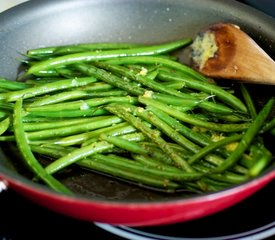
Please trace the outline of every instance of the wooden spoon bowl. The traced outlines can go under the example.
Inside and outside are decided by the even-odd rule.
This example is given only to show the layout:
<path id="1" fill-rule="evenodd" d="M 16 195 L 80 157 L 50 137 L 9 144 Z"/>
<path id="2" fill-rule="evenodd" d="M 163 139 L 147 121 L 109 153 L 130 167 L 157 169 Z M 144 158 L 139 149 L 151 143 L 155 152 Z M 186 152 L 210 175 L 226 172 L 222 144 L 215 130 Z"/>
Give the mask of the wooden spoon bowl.
<path id="1" fill-rule="evenodd" d="M 243 82 L 259 84 L 266 84 L 275 85 L 275 63 L 272 59 L 249 35 L 244 32 L 236 25 L 228 23 L 219 23 L 210 26 L 198 34 L 192 46 L 193 52 L 193 59 L 194 67 L 203 74 L 212 78 L 236 80 Z"/>

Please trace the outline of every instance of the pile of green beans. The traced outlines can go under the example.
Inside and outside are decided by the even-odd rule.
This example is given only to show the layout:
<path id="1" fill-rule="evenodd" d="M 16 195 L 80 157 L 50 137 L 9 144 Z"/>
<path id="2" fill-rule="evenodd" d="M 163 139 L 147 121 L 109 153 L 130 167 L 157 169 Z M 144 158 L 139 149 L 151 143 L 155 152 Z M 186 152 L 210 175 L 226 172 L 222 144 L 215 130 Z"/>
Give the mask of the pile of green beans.
<path id="1" fill-rule="evenodd" d="M 151 187 L 170 193 L 182 189 L 198 192 L 215 192 L 246 181 L 259 175 L 272 164 L 273 156 L 266 146 L 266 137 L 275 133 L 275 119 L 270 115 L 274 102 L 274 97 L 270 98 L 261 109 L 254 105 L 254 100 L 245 85 L 239 84 L 239 89 L 222 86 L 178 61 L 175 51 L 186 47 L 192 42 L 191 38 L 155 45 L 149 45 L 118 43 L 96 43 L 49 47 L 28 50 L 22 62 L 25 70 L 16 81 L 0 78 L 0 141 L 16 145 L 23 161 L 33 173 L 33 181 L 41 181 L 56 191 L 68 194 L 75 194 L 58 179 L 58 173 L 63 171 L 71 165 L 133 182 L 141 187 Z M 47 165 L 40 163 L 43 157 L 52 160 Z"/>

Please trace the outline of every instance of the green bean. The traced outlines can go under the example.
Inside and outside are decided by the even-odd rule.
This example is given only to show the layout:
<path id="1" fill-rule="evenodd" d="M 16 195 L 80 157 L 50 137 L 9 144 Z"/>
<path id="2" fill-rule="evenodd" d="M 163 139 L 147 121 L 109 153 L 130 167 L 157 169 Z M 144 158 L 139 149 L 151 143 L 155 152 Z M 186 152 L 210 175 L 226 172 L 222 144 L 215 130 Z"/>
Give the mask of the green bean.
<path id="1" fill-rule="evenodd" d="M 57 55 L 63 55 L 67 54 L 74 53 L 89 51 L 93 50 L 97 51 L 101 50 L 120 49 L 124 49 L 136 47 L 140 47 L 144 46 L 139 44 L 121 43 L 84 43 L 80 44 L 66 45 L 61 46 L 45 47 L 41 48 L 31 49 L 27 51 L 27 57 L 36 57 L 40 58 L 51 57 Z"/>
<path id="2" fill-rule="evenodd" d="M 160 161 L 170 165 L 174 165 L 173 161 L 163 150 L 158 147 L 155 143 L 147 141 L 148 142 L 143 142 L 139 143 L 148 151 L 149 151 L 149 156 L 150 156 Z M 186 149 L 175 143 L 168 142 L 167 144 L 171 147 L 170 148 L 177 152 L 186 162 L 191 155 L 192 157 L 192 152 L 191 152 Z"/>
<path id="3" fill-rule="evenodd" d="M 13 103 L 9 103 L 2 101 L 0 101 L 0 110 L 3 111 L 10 113 L 12 113 L 14 108 L 14 104 Z"/>
<path id="4" fill-rule="evenodd" d="M 50 111 L 46 112 L 36 111 L 32 110 L 32 112 L 29 112 L 28 115 L 30 117 L 36 117 L 41 116 L 39 117 L 56 118 L 65 118 L 84 117 L 90 117 L 104 115 L 108 114 L 109 113 L 105 110 L 97 107 L 96 108 L 73 110 L 55 111 Z"/>
<path id="5" fill-rule="evenodd" d="M 149 72 L 145 75 L 150 79 L 152 80 L 156 80 L 155 79 L 157 76 L 158 75 L 158 71 L 156 70 Z"/>
<path id="6" fill-rule="evenodd" d="M 271 98 L 265 105 L 251 124 L 241 139 L 237 147 L 233 153 L 220 165 L 215 169 L 212 171 L 216 173 L 218 172 L 222 172 L 231 167 L 238 161 L 245 151 L 250 145 L 256 135 L 257 135 L 261 128 L 264 122 L 268 116 L 271 110 L 274 103 L 274 98 Z"/>
<path id="7" fill-rule="evenodd" d="M 142 186 L 150 186 L 154 189 L 161 189 L 165 192 L 173 192 L 181 188 L 204 192 L 220 190 L 242 182 L 257 176 L 267 169 L 272 159 L 272 155 L 264 144 L 266 135 L 270 133 L 275 135 L 275 118 L 268 118 L 275 99 L 270 99 L 258 114 L 247 87 L 242 84 L 240 91 L 242 99 L 237 97 L 233 88 L 220 86 L 217 82 L 204 76 L 186 65 L 180 63 L 178 58 L 171 55 L 171 51 L 185 46 L 190 43 L 190 39 L 150 46 L 119 43 L 99 43 L 58 46 L 36 49 L 30 49 L 21 61 L 24 66 L 24 71 L 18 79 L 26 82 L 14 82 L 0 78 L 0 141 L 14 142 L 10 145 L 21 145 L 19 152 L 28 145 L 26 154 L 23 158 L 34 174 L 34 181 L 41 180 L 55 190 L 68 192 L 70 191 L 51 175 L 73 164 L 85 169 L 95 171 Z M 53 161 L 43 169 L 33 153 Z M 24 138 L 19 143 L 19 136 Z"/>
<path id="8" fill-rule="evenodd" d="M 129 142 L 140 142 L 145 140 L 145 136 L 142 133 L 138 132 L 134 132 L 136 133 L 124 134 L 120 136 L 119 137 L 120 138 L 124 140 L 127 140 Z M 115 137 L 115 138 L 119 138 L 117 137 Z"/>
<path id="9" fill-rule="evenodd" d="M 263 145 L 258 141 L 254 141 L 249 148 L 249 153 L 245 154 L 240 158 L 239 162 L 241 166 L 243 166 L 248 169 L 251 168 L 262 155 L 263 154 L 261 145 Z M 236 146 L 233 146 L 231 153 L 236 150 Z"/>
<path id="10" fill-rule="evenodd" d="M 100 140 L 106 141 L 118 147 L 128 151 L 131 152 L 141 154 L 147 154 L 147 151 L 141 147 L 138 143 L 129 141 L 122 138 L 112 136 L 104 134 L 101 134 L 99 137 Z M 143 140 L 145 139 L 141 139 L 139 140 Z"/>
<path id="11" fill-rule="evenodd" d="M 248 128 L 248 127 L 250 123 L 234 124 L 226 124 L 210 122 L 204 121 L 194 117 L 192 115 L 179 111 L 171 106 L 169 106 L 158 101 L 151 99 L 147 97 L 139 97 L 138 100 L 142 103 L 156 108 L 176 118 L 177 119 L 190 124 L 212 130 L 222 132 L 235 132 L 242 131 Z"/>
<path id="12" fill-rule="evenodd" d="M 261 155 L 253 165 L 248 171 L 248 176 L 251 177 L 255 177 L 259 175 L 266 167 L 270 162 L 272 160 L 272 156 L 271 152 L 267 150 L 264 146 L 261 146 L 261 150 L 262 154 Z"/>
<path id="13" fill-rule="evenodd" d="M 54 141 L 54 145 L 55 144 L 66 146 L 81 144 L 83 146 L 85 146 L 92 143 L 93 142 L 97 141 L 99 135 L 103 133 L 105 133 L 112 136 L 116 136 L 134 132 L 137 130 L 132 126 L 130 125 L 126 122 L 122 122 L 124 123 L 114 124 L 111 126 L 101 128 L 96 130 L 83 133 L 62 138 Z"/>
<path id="14" fill-rule="evenodd" d="M 137 117 L 136 117 L 129 113 L 129 111 L 125 111 L 125 108 L 121 108 L 121 105 L 113 103 L 105 107 L 107 110 L 121 117 L 130 123 L 136 128 L 138 129 L 146 136 L 154 142 L 160 147 L 165 150 L 165 152 L 172 158 L 175 163 L 176 166 L 184 169 L 188 171 L 192 171 L 191 170 L 188 165 L 189 164 L 186 164 L 185 160 L 180 157 L 167 143 L 164 139 L 160 136 L 161 134 L 158 130 L 152 129 L 146 125 Z"/>
<path id="15" fill-rule="evenodd" d="M 61 75 L 56 71 L 58 70 L 53 70 L 49 69 L 51 70 L 42 70 L 36 73 L 36 77 L 47 77 L 51 78 L 55 77 L 59 77 Z"/>
<path id="16" fill-rule="evenodd" d="M 190 100 L 190 103 L 193 99 L 193 102 L 194 106 L 200 106 L 203 108 L 207 109 L 208 111 L 219 112 L 229 114 L 233 113 L 232 109 L 229 108 L 225 106 L 218 104 L 216 104 L 202 100 L 198 100 L 197 98 L 170 88 L 162 84 L 145 77 L 139 74 L 134 74 L 130 71 L 125 68 L 118 66 L 109 65 L 105 63 L 101 63 L 97 62 L 99 63 L 95 63 L 95 65 L 110 71 L 113 71 L 114 73 L 118 73 L 125 77 L 132 79 L 148 87 L 152 90 L 170 95 L 172 95 L 170 101 L 177 102 L 179 103 L 181 100 L 181 98 Z M 155 94 L 151 94 L 153 99 L 154 98 L 159 98 L 164 95 L 157 94 L 153 93 Z M 147 91 L 144 93 L 146 94 L 149 92 Z M 182 80 L 180 83 L 184 83 Z M 168 100 L 168 96 L 167 99 L 165 100 Z M 180 98 L 175 98 L 178 97 Z"/>
<path id="17" fill-rule="evenodd" d="M 224 182 L 232 184 L 239 184 L 249 179 L 248 178 L 246 175 L 242 175 L 229 172 L 225 172 L 222 174 L 208 174 L 207 177 L 221 182 Z M 200 164 L 194 164 L 194 168 L 201 172 L 209 173 L 209 168 L 204 166 Z"/>
<path id="18" fill-rule="evenodd" d="M 105 141 L 98 141 L 83 147 L 77 148 L 71 152 L 60 158 L 49 164 L 45 169 L 49 174 L 52 174 L 76 162 L 82 159 L 97 153 L 100 153 L 114 148 L 114 145 L 109 143 Z M 126 140 L 128 140 L 133 139 L 132 133 L 127 136 L 125 135 L 122 137 Z M 136 139 L 135 135 L 134 139 Z"/>
<path id="19" fill-rule="evenodd" d="M 149 46 L 120 50 L 122 49 L 114 50 L 109 50 L 98 52 L 92 51 L 80 53 L 70 54 L 63 56 L 58 57 L 43 61 L 33 65 L 27 70 L 26 75 L 35 74 L 40 71 L 43 70 L 51 69 L 70 64 L 78 63 L 83 62 L 89 62 L 99 60 L 116 58 L 116 57 L 139 56 L 150 55 L 154 55 L 172 51 L 176 49 L 185 46 L 191 42 L 190 38 L 177 41 L 153 46 Z"/>
<path id="20" fill-rule="evenodd" d="M 120 66 L 110 65 L 100 62 L 96 62 L 98 63 L 93 63 L 98 67 L 103 68 L 106 70 L 116 73 L 118 73 L 125 77 L 133 80 L 138 82 L 147 87 L 148 87 L 154 91 L 165 93 L 173 96 L 177 96 L 182 97 L 180 96 L 184 95 L 174 89 L 171 89 L 164 85 L 144 76 L 140 74 L 136 74 L 132 72 L 126 68 Z"/>
<path id="21" fill-rule="evenodd" d="M 175 90 L 179 90 L 183 89 L 184 85 L 185 85 L 184 83 L 176 82 L 168 82 L 166 83 L 162 83 L 163 85 L 167 87 Z"/>
<path id="22" fill-rule="evenodd" d="M 53 130 L 57 128 L 67 126 L 67 127 L 75 125 L 84 124 L 91 123 L 89 122 L 104 120 L 110 117 L 108 116 L 98 116 L 94 117 L 81 118 L 67 119 L 61 119 L 53 121 L 37 122 L 25 123 L 23 124 L 24 130 L 25 131 L 27 132 L 36 131 L 48 129 L 53 129 Z"/>
<path id="23" fill-rule="evenodd" d="M 14 135 L 10 135 L 6 136 L 2 135 L 1 137 L 0 135 L 0 141 L 3 142 L 10 142 L 11 140 L 11 142 L 15 141 L 15 139 Z"/>
<path id="24" fill-rule="evenodd" d="M 131 180 L 133 182 L 137 182 L 139 186 L 145 185 L 150 186 L 157 187 L 163 189 L 167 189 L 167 192 L 172 192 L 176 189 L 181 187 L 182 185 L 171 181 L 166 178 L 152 175 L 154 174 L 137 173 L 136 169 L 132 170 L 133 169 L 126 168 L 121 164 L 116 164 L 121 161 L 114 162 L 114 160 L 110 161 L 110 157 L 98 154 L 94 156 L 93 155 L 93 159 L 88 159 L 82 160 L 78 162 L 79 165 L 85 168 L 97 170 L 101 172 L 108 173 L 114 176 L 120 177 Z"/>
<path id="25" fill-rule="evenodd" d="M 264 125 L 260 132 L 260 133 L 264 133 L 271 130 L 275 128 L 275 118 L 271 118 L 273 119 L 271 120 L 265 124 Z"/>
<path id="26" fill-rule="evenodd" d="M 111 96 L 126 96 L 128 92 L 121 90 L 117 89 L 108 91 L 102 91 L 104 90 L 108 90 L 113 88 L 111 85 L 107 84 L 98 83 L 94 83 L 93 86 L 90 84 L 86 87 L 86 91 L 85 88 L 78 90 L 73 90 L 65 91 L 48 96 L 46 96 L 34 101 L 27 105 L 30 107 L 47 105 L 57 103 L 64 102 L 70 100 L 80 99 L 85 98 Z"/>
<path id="27" fill-rule="evenodd" d="M 205 97 L 204 99 L 200 99 L 191 95 L 192 94 L 186 94 L 181 98 L 182 97 L 171 96 L 164 94 L 158 93 L 154 93 L 156 94 L 151 94 L 151 97 L 156 100 L 160 101 L 164 103 L 173 105 L 178 106 L 186 106 L 190 108 L 191 110 L 192 106 L 194 109 L 195 107 L 203 109 L 207 111 L 207 112 L 227 115 L 231 114 L 230 115 L 234 113 L 232 109 L 220 104 L 215 103 L 206 101 L 208 100 L 210 96 Z M 148 93 L 146 96 L 149 95 Z"/>
<path id="28" fill-rule="evenodd" d="M 86 169 L 92 169 L 101 172 L 110 174 L 113 176 L 121 177 L 122 178 L 137 182 L 141 187 L 143 183 L 148 186 L 152 186 L 167 189 L 169 192 L 176 188 L 180 188 L 182 186 L 176 183 L 171 182 L 166 179 L 161 178 L 150 175 L 141 174 L 137 174 L 136 172 L 131 171 L 127 169 L 120 168 L 116 166 L 115 167 L 110 164 L 110 162 L 107 164 L 103 162 L 103 163 L 97 161 L 100 156 L 108 161 L 109 161 L 108 156 L 98 155 L 100 154 L 94 154 L 92 159 L 88 158 L 76 162 L 76 164 Z M 45 147 L 35 146 L 31 145 L 32 151 L 36 152 L 40 154 L 44 154 L 56 158 L 60 158 L 69 153 L 70 151 L 67 150 L 67 147 L 58 149 L 49 147 Z"/>
<path id="29" fill-rule="evenodd" d="M 109 149 L 113 148 L 113 145 L 103 141 L 100 142 L 96 142 L 84 147 L 79 148 L 60 158 L 49 164 L 45 169 L 48 174 L 53 174 L 58 171 L 74 163 L 91 155 L 97 153 L 103 152 Z"/>
<path id="30" fill-rule="evenodd" d="M 46 172 L 32 153 L 30 146 L 29 146 L 27 137 L 23 129 L 22 116 L 22 102 L 23 102 L 22 98 L 21 98 L 16 101 L 14 111 L 14 129 L 16 141 L 19 151 L 28 167 L 42 180 L 48 185 L 56 191 L 68 194 L 72 194 L 72 192 L 60 182 Z"/>
<path id="31" fill-rule="evenodd" d="M 113 102 L 122 102 L 126 103 L 135 104 L 137 103 L 137 99 L 135 97 L 127 96 L 123 96 L 115 97 L 117 96 L 111 97 L 113 96 L 109 97 L 95 98 L 85 100 L 69 101 L 69 102 L 53 104 L 41 106 L 33 107 L 26 107 L 26 111 L 33 112 L 31 111 L 40 112 L 55 111 L 74 110 L 78 110 L 78 109 L 82 110 L 86 110 L 95 107 L 107 104 Z"/>
<path id="32" fill-rule="evenodd" d="M 47 83 L 58 82 L 56 81 L 64 80 L 64 78 L 60 77 L 38 77 L 34 78 L 27 79 L 23 82 L 25 83 L 30 87 L 32 87 Z"/>
<path id="33" fill-rule="evenodd" d="M 32 107 L 39 106 L 47 105 L 57 103 L 63 102 L 69 100 L 73 100 L 88 97 L 86 96 L 90 96 L 88 92 L 79 90 L 74 90 L 76 91 L 67 91 L 59 93 L 49 96 L 44 97 L 33 102 L 29 104 L 28 103 L 28 107 Z"/>
<path id="34" fill-rule="evenodd" d="M 192 181 L 200 179 L 204 174 L 200 173 L 189 173 L 181 171 L 177 172 L 179 173 L 158 170 L 154 168 L 149 168 L 138 163 L 134 161 L 130 161 L 127 159 L 112 157 L 108 156 L 108 161 L 103 161 L 105 160 L 107 156 L 105 156 L 101 155 L 100 160 L 113 165 L 115 166 L 122 167 L 129 170 L 133 170 L 138 174 L 151 174 L 152 176 L 156 176 L 166 178 L 170 180 L 177 181 Z M 96 157 L 93 156 L 93 160 L 91 161 L 95 161 L 97 159 L 99 159 L 99 155 L 94 156 Z"/>
<path id="35" fill-rule="evenodd" d="M 43 145 L 35 145 L 31 143 L 30 144 L 30 145 L 32 152 L 40 154 L 42 156 L 47 156 L 56 159 L 56 158 L 60 158 L 70 153 L 70 152 L 75 150 L 77 148 L 71 147 L 64 147 L 57 145 L 49 145 L 51 144 Z"/>
<path id="36" fill-rule="evenodd" d="M 95 92 L 108 91 L 114 89 L 115 89 L 112 85 L 104 82 L 99 82 L 100 81 L 87 85 L 76 88 L 76 89 L 90 92 Z"/>
<path id="37" fill-rule="evenodd" d="M 11 123 L 11 117 L 9 116 L 7 117 L 3 120 L 0 122 L 0 135 L 1 135 L 6 132 L 9 127 Z"/>
<path id="38" fill-rule="evenodd" d="M 227 114 L 215 113 L 209 111 L 209 117 L 211 120 L 212 121 L 219 121 L 221 120 L 225 122 L 239 123 L 247 121 L 246 122 L 252 121 L 251 120 L 251 118 L 245 115 L 240 114 L 236 113 L 234 113 L 231 115 Z"/>
<path id="39" fill-rule="evenodd" d="M 211 143 L 212 142 L 210 138 L 198 132 L 192 131 L 192 130 L 176 120 L 176 119 L 171 117 L 167 114 L 163 112 L 162 111 L 150 106 L 150 107 L 147 108 L 154 113 L 157 116 L 168 124 L 172 127 L 177 131 L 182 134 L 189 139 L 194 142 L 200 145 L 205 146 Z"/>
<path id="40" fill-rule="evenodd" d="M 196 161 L 202 158 L 214 150 L 223 146 L 230 143 L 237 141 L 241 139 L 242 135 L 232 135 L 234 136 L 227 137 L 221 140 L 208 145 L 199 151 L 195 154 L 188 160 L 189 164 L 193 164 Z"/>
<path id="41" fill-rule="evenodd" d="M 247 112 L 247 110 L 246 106 L 242 103 L 240 99 L 224 90 L 220 87 L 210 83 L 204 82 L 189 78 L 174 77 L 165 73 L 160 73 L 157 77 L 169 79 L 173 81 L 180 81 L 180 80 L 184 82 L 186 87 L 189 88 L 205 92 L 209 94 L 214 95 L 226 104 L 241 112 Z"/>
<path id="42" fill-rule="evenodd" d="M 161 66 L 166 66 L 172 69 L 175 69 L 179 71 L 187 76 L 192 77 L 192 78 L 206 82 L 208 81 L 208 79 L 196 71 L 186 65 L 180 63 L 172 60 L 158 57 L 154 56 L 135 56 L 131 57 L 115 58 L 110 60 L 104 61 L 107 63 L 120 65 L 125 64 L 134 64 L 138 63 L 147 64 L 153 64 Z"/>
<path id="43" fill-rule="evenodd" d="M 144 109 L 140 107 L 137 108 L 129 106 L 125 106 L 125 111 L 128 109 L 132 111 L 132 113 L 133 113 L 155 126 L 162 132 L 168 136 L 180 145 L 185 148 L 193 152 L 197 152 L 200 148 L 195 144 L 187 139 L 185 137 L 178 133 L 178 131 L 174 129 L 164 121 L 163 121 L 150 111 L 151 110 Z M 188 169 L 187 165 L 185 169 Z"/>
<path id="44" fill-rule="evenodd" d="M 58 76 L 64 77 L 64 78 L 83 77 L 83 74 L 79 72 L 74 69 L 64 68 L 66 67 L 59 67 L 61 68 L 56 68 L 55 71 L 57 72 Z"/>
<path id="45" fill-rule="evenodd" d="M 54 82 L 34 87 L 16 91 L 7 93 L 1 93 L 0 95 L 0 99 L 2 99 L 8 102 L 16 101 L 16 100 L 20 98 L 25 98 L 23 99 L 29 98 L 40 95 L 55 91 L 62 90 L 66 88 L 72 88 L 89 84 L 98 81 L 94 78 L 92 77 L 89 77 L 85 78 L 76 78 L 58 81 L 59 82 Z"/>
<path id="46" fill-rule="evenodd" d="M 26 83 L 21 82 L 13 81 L 2 78 L 0 78 L 0 87 L 1 91 L 2 89 L 14 91 L 16 90 L 20 90 L 28 88 L 28 85 L 24 84 Z"/>
<path id="47" fill-rule="evenodd" d="M 211 154 L 211 153 L 204 157 L 204 162 L 207 162 L 215 166 L 219 166 L 221 164 L 225 161 L 225 159 L 216 154 Z M 245 166 L 244 168 L 241 164 L 235 164 L 232 168 L 232 172 L 234 172 L 240 174 L 247 174 L 248 170 Z M 228 153 L 227 157 L 229 155 Z"/>
<path id="48" fill-rule="evenodd" d="M 54 138 L 62 136 L 69 136 L 69 135 L 87 131 L 100 128 L 114 124 L 122 122 L 122 119 L 116 116 L 108 116 L 104 118 L 98 118 L 100 119 L 95 118 L 95 120 L 90 122 L 85 122 L 81 124 L 72 124 L 74 125 L 60 127 L 53 129 L 50 132 L 48 129 L 37 131 L 32 132 L 28 132 L 27 135 L 30 140 L 37 140 L 50 138 Z"/>
<path id="49" fill-rule="evenodd" d="M 93 66 L 89 66 L 84 64 L 79 64 L 75 66 L 75 67 L 84 73 L 90 76 L 93 76 L 116 87 L 120 88 L 136 96 L 144 94 L 146 90 L 128 81 L 126 81 L 102 69 L 97 68 Z"/>
<path id="50" fill-rule="evenodd" d="M 154 159 L 146 155 L 136 154 L 132 154 L 132 155 L 134 159 L 135 160 L 145 166 L 151 167 L 155 168 L 159 170 L 166 171 L 174 172 L 178 174 L 182 173 L 182 171 L 178 168 L 164 163 Z"/>
<path id="51" fill-rule="evenodd" d="M 204 148 L 207 149 L 212 149 L 213 146 L 215 149 L 215 143 L 213 143 L 211 139 L 204 135 L 200 133 L 193 131 L 187 127 L 178 122 L 176 119 L 172 118 L 168 115 L 154 108 L 150 107 L 149 109 L 157 116 L 168 124 L 172 127 L 177 131 L 193 141 L 203 146 L 208 146 Z M 212 163 L 216 165 L 218 165 L 222 163 L 224 159 L 221 158 L 212 154 L 205 157 L 205 160 Z M 233 169 L 240 173 L 245 173 L 247 170 L 237 165 Z M 194 148 L 193 147 L 193 152 L 196 153 L 194 156 L 198 154 L 198 153 L 204 149 Z M 188 162 L 192 164 L 192 160 L 193 155 L 189 157 Z"/>
<path id="52" fill-rule="evenodd" d="M 240 84 L 240 89 L 245 102 L 248 109 L 248 111 L 250 115 L 254 120 L 257 115 L 257 112 L 255 106 L 253 102 L 253 100 L 247 88 L 244 84 Z"/>

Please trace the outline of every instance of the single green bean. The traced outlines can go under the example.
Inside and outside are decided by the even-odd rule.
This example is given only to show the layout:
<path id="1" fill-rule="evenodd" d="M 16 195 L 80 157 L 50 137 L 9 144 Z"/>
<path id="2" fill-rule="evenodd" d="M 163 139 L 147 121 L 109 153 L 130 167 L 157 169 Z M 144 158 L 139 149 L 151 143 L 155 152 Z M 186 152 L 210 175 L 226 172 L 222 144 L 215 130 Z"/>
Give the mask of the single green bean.
<path id="1" fill-rule="evenodd" d="M 100 140 L 109 142 L 109 143 L 114 145 L 118 147 L 128 151 L 131 152 L 141 154 L 147 154 L 147 151 L 141 147 L 138 143 L 126 140 L 122 138 L 112 136 L 104 134 L 101 134 L 99 137 Z M 140 139 L 143 140 L 145 139 Z"/>
<path id="2" fill-rule="evenodd" d="M 93 83 L 97 81 L 95 78 L 91 77 L 87 77 L 85 78 L 76 78 L 58 81 L 58 82 L 47 83 L 42 85 L 21 90 L 5 93 L 1 93 L 0 95 L 0 99 L 2 99 L 8 102 L 16 101 L 17 99 L 22 98 L 27 99 L 25 98 L 30 98 L 35 96 L 42 95 L 47 93 L 65 89 L 66 88 L 72 88 L 89 84 L 89 83 Z"/>
<path id="3" fill-rule="evenodd" d="M 2 78 L 0 78 L 0 89 L 3 89 L 13 91 L 20 90 L 28 88 L 28 85 L 22 82 L 13 81 Z"/>
<path id="4" fill-rule="evenodd" d="M 252 118 L 252 119 L 256 119 L 255 118 L 257 115 L 256 107 L 255 106 L 252 98 L 247 87 L 243 84 L 240 84 L 240 89 L 245 102 L 249 113 Z"/>
<path id="5" fill-rule="evenodd" d="M 26 111 L 31 112 L 33 111 L 38 112 L 38 111 L 43 112 L 71 110 L 86 110 L 95 107 L 104 105 L 113 102 L 122 102 L 126 103 L 135 104 L 137 103 L 137 99 L 136 97 L 126 96 L 121 96 L 115 97 L 117 96 L 113 96 L 109 97 L 95 98 L 84 100 L 69 101 L 64 103 L 60 103 L 41 106 L 33 107 L 26 106 Z"/>
<path id="6" fill-rule="evenodd" d="M 53 121 L 37 122 L 25 123 L 23 124 L 24 130 L 24 131 L 29 132 L 34 131 L 38 131 L 48 129 L 53 129 L 53 130 L 57 128 L 66 126 L 67 127 L 75 125 L 83 124 L 87 124 L 91 122 L 103 120 L 104 120 L 110 117 L 108 116 L 98 116 L 94 117 L 81 118 L 65 119 L 61 119 Z"/>
<path id="7" fill-rule="evenodd" d="M 68 194 L 72 194 L 72 192 L 60 182 L 50 175 L 49 175 L 34 156 L 28 143 L 28 140 L 26 135 L 23 129 L 22 116 L 22 110 L 21 112 L 23 99 L 21 98 L 16 101 L 14 111 L 14 124 L 13 122 L 15 136 L 18 148 L 25 162 L 31 170 L 49 186 L 56 191 Z"/>
<path id="8" fill-rule="evenodd" d="M 190 43 L 192 39 L 185 39 L 177 41 L 158 45 L 133 48 L 121 50 L 122 49 L 114 50 L 109 50 L 98 52 L 92 51 L 80 53 L 70 54 L 63 56 L 57 57 L 37 63 L 32 66 L 27 70 L 26 75 L 34 74 L 42 70 L 53 69 L 61 66 L 65 66 L 69 64 L 88 62 L 106 59 L 110 59 L 120 57 L 135 56 L 154 55 L 169 52 L 176 49 L 184 46 Z"/>
<path id="9" fill-rule="evenodd" d="M 122 119 L 116 116 L 109 116 L 102 118 L 101 116 L 99 119 L 95 118 L 94 120 L 95 121 L 85 122 L 81 124 L 75 124 L 67 126 L 60 127 L 53 129 L 50 132 L 48 129 L 37 131 L 32 132 L 28 132 L 27 135 L 30 140 L 39 140 L 43 139 L 54 138 L 64 136 L 70 136 L 68 135 L 84 132 L 90 131 L 91 130 L 100 128 L 112 125 L 118 123 L 122 122 Z"/>
<path id="10" fill-rule="evenodd" d="M 11 123 L 11 117 L 9 116 L 7 117 L 3 120 L 0 122 L 0 135 L 1 135 L 6 132 L 9 127 Z"/>
<path id="11" fill-rule="evenodd" d="M 91 117 L 95 116 L 108 115 L 108 111 L 105 111 L 107 110 L 100 108 L 96 107 L 84 110 L 86 109 L 73 110 L 55 111 L 51 111 L 45 112 L 37 111 L 28 112 L 27 115 L 29 117 L 36 117 L 41 116 L 39 117 L 55 118 L 53 119 L 60 118 L 65 118 L 84 117 Z"/>
<path id="12" fill-rule="evenodd" d="M 66 45 L 60 46 L 46 47 L 33 49 L 29 49 L 27 52 L 27 57 L 44 57 L 42 58 L 48 57 L 46 58 L 51 57 L 57 55 L 64 55 L 68 54 L 81 52 L 90 51 L 95 50 L 93 51 L 116 49 L 124 49 L 136 47 L 140 47 L 144 46 L 139 44 L 123 43 L 82 43 L 80 44 Z"/>

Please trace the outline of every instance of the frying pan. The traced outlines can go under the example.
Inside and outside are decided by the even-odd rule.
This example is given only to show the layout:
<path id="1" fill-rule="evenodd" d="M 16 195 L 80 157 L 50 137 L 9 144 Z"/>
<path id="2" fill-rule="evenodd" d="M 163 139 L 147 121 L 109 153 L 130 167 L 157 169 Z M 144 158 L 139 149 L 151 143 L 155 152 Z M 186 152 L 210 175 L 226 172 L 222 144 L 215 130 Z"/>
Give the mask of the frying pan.
<path id="1" fill-rule="evenodd" d="M 0 75 L 10 79 L 15 79 L 17 74 L 19 52 L 24 53 L 27 49 L 53 45 L 57 45 L 87 42 L 132 42 L 149 44 L 166 42 L 187 37 L 194 37 L 199 31 L 207 25 L 218 22 L 230 22 L 238 25 L 249 34 L 274 58 L 275 52 L 275 20 L 260 12 L 238 2 L 225 0 L 99 0 L 38 0 L 27 2 L 0 14 Z M 169 224 L 191 220 L 215 213 L 231 206 L 241 201 L 257 191 L 275 178 L 275 166 L 273 165 L 258 177 L 239 185 L 213 193 L 191 195 L 187 193 L 167 194 L 151 191 L 92 172 L 87 172 L 77 169 L 69 176 L 64 176 L 62 182 L 79 194 L 75 196 L 68 196 L 54 192 L 43 185 L 33 182 L 28 178 L 21 165 L 16 160 L 16 151 L 1 143 L 0 156 L 0 180 L 9 188 L 13 189 L 35 203 L 68 216 L 82 220 L 102 222 L 116 225 L 121 224 L 131 226 L 143 226 Z M 257 89 L 257 98 L 259 102 L 263 100 L 274 91 L 274 87 L 258 86 L 250 89 Z"/>

